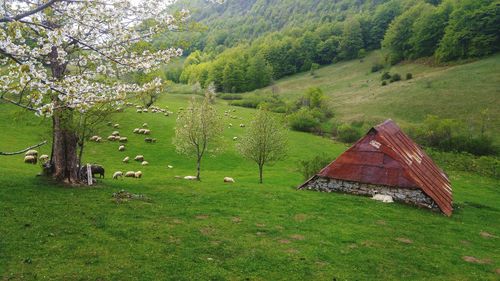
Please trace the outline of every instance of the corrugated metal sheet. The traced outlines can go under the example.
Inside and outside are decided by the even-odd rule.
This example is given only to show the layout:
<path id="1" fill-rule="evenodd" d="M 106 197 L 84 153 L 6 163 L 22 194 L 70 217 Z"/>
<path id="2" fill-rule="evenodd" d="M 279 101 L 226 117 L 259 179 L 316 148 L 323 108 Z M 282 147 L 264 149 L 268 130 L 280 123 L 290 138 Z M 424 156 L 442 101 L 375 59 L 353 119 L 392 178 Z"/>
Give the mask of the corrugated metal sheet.
<path id="1" fill-rule="evenodd" d="M 444 214 L 451 215 L 452 211 L 452 191 L 450 182 L 442 170 L 426 155 L 424 151 L 407 136 L 401 130 L 392 120 L 388 120 L 383 123 L 371 129 L 365 137 L 361 139 L 320 172 L 318 176 L 366 183 L 416 189 L 420 189 L 435 201 Z"/>

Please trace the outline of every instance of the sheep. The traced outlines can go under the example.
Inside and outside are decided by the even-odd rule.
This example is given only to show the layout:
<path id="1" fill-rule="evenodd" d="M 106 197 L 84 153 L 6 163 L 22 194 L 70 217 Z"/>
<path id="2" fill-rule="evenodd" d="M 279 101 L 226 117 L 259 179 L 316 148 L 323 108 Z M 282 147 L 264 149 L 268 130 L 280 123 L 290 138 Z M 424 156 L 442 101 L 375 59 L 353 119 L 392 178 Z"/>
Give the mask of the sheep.
<path id="1" fill-rule="evenodd" d="M 118 171 L 114 173 L 112 178 L 114 179 L 118 179 L 119 177 L 123 177 L 123 172 L 119 171 Z"/>
<path id="2" fill-rule="evenodd" d="M 124 145 L 120 145 L 118 149 L 118 150 L 122 152 L 123 151 L 125 151 L 125 146 Z"/>
<path id="3" fill-rule="evenodd" d="M 146 135 L 150 135 L 151 133 L 152 132 L 148 129 L 146 129 L 143 134 Z"/>
<path id="4" fill-rule="evenodd" d="M 115 136 L 111 136 L 113 135 L 109 136 L 106 138 L 110 141 L 115 141 Z"/>
<path id="5" fill-rule="evenodd" d="M 156 143 L 156 138 L 146 138 L 143 140 L 147 143 Z"/>
<path id="6" fill-rule="evenodd" d="M 150 162 L 144 161 L 141 163 L 142 166 L 146 166 L 150 164 L 148 163 Z"/>
<path id="7" fill-rule="evenodd" d="M 110 121 L 108 122 L 107 123 L 108 126 L 112 126 L 113 123 Z"/>
<path id="8" fill-rule="evenodd" d="M 148 109 L 143 109 L 142 111 L 145 113 L 149 112 L 148 111 Z"/>
<path id="9" fill-rule="evenodd" d="M 195 180 L 198 178 L 195 176 L 185 176 L 184 179 L 189 180 Z"/>
<path id="10" fill-rule="evenodd" d="M 125 157 L 122 161 L 124 163 L 129 163 L 130 159 L 130 157 L 129 156 Z"/>
<path id="11" fill-rule="evenodd" d="M 143 123 L 142 127 L 145 128 L 149 127 L 148 126 L 148 123 Z"/>
<path id="12" fill-rule="evenodd" d="M 137 132 L 138 134 L 140 129 L 139 128 L 135 128 L 133 131 L 133 133 L 137 134 Z"/>
<path id="13" fill-rule="evenodd" d="M 99 137 L 95 135 L 93 136 L 88 140 L 92 141 L 96 141 Z"/>
<path id="14" fill-rule="evenodd" d="M 134 177 L 137 178 L 141 178 L 142 176 L 142 172 L 140 171 L 138 171 L 134 173 Z"/>
<path id="15" fill-rule="evenodd" d="M 165 115 L 164 116 L 168 117 L 169 115 L 169 113 L 167 112 L 163 114 Z"/>
<path id="16" fill-rule="evenodd" d="M 115 128 L 119 128 L 121 126 L 118 124 L 114 124 L 113 127 Z"/>
<path id="17" fill-rule="evenodd" d="M 114 136 L 119 136 L 120 135 L 119 131 L 114 131 L 114 133 L 113 131 L 111 135 Z"/>
<path id="18" fill-rule="evenodd" d="M 145 129 L 139 129 L 138 133 L 141 134 L 145 134 L 143 133 L 147 130 Z"/>
<path id="19" fill-rule="evenodd" d="M 235 183 L 235 180 L 233 178 L 229 177 L 224 177 L 224 179 L 223 179 L 225 183 Z"/>
<path id="20" fill-rule="evenodd" d="M 134 106 L 137 108 L 135 109 L 142 109 L 142 106 L 138 105 Z"/>
<path id="21" fill-rule="evenodd" d="M 135 179 L 135 172 L 133 171 L 129 171 L 125 173 L 125 177 L 134 177 Z"/>
<path id="22" fill-rule="evenodd" d="M 101 166 L 96 164 L 90 164 L 91 170 L 92 177 L 93 176 L 97 174 L 102 178 L 106 177 L 105 176 L 105 169 Z M 85 165 L 80 168 L 80 175 L 84 176 L 85 179 L 87 176 L 87 165 Z"/>
<path id="23" fill-rule="evenodd" d="M 120 137 L 119 140 L 119 142 L 124 143 L 128 142 L 128 138 L 126 137 Z"/>
<path id="24" fill-rule="evenodd" d="M 34 156 L 35 158 L 38 157 L 38 151 L 36 150 L 30 150 L 26 152 L 25 155 L 26 156 Z"/>
<path id="25" fill-rule="evenodd" d="M 24 163 L 36 165 L 34 164 L 37 164 L 37 157 L 33 155 L 26 155 L 24 159 Z"/>
<path id="26" fill-rule="evenodd" d="M 144 161 L 144 156 L 142 155 L 138 155 L 133 159 L 136 161 L 140 162 Z"/>
<path id="27" fill-rule="evenodd" d="M 143 112 L 142 109 L 137 109 L 136 112 L 138 113 L 142 113 Z"/>
<path id="28" fill-rule="evenodd" d="M 48 162 L 49 158 L 49 156 L 45 154 L 44 154 L 40 156 L 39 159 L 40 161 L 44 163 Z"/>
<path id="29" fill-rule="evenodd" d="M 99 136 L 95 141 L 95 142 L 100 143 L 102 140 L 101 136 L 100 138 Z"/>
<path id="30" fill-rule="evenodd" d="M 174 167 L 171 165 L 166 166 L 170 169 L 172 169 Z"/>
<path id="31" fill-rule="evenodd" d="M 241 124 L 239 125 L 241 128 L 245 127 L 245 124 Z"/>
<path id="32" fill-rule="evenodd" d="M 238 137 L 233 137 L 233 141 L 237 141 L 238 139 Z"/>

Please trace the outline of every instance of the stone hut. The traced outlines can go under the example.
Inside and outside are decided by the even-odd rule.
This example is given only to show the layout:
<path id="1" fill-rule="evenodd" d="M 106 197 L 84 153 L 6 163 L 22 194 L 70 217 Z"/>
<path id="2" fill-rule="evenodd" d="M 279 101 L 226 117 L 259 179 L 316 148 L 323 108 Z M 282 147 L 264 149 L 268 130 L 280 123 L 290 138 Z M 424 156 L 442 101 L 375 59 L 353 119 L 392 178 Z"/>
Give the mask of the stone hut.
<path id="1" fill-rule="evenodd" d="M 393 200 L 439 211 L 448 216 L 452 215 L 452 190 L 450 182 L 446 175 L 430 158 L 426 153 L 405 134 L 401 130 L 392 120 L 388 120 L 383 123 L 371 128 L 366 135 L 317 174 L 298 188 L 326 192 L 341 192 L 369 196 L 377 194 L 392 196 Z"/>

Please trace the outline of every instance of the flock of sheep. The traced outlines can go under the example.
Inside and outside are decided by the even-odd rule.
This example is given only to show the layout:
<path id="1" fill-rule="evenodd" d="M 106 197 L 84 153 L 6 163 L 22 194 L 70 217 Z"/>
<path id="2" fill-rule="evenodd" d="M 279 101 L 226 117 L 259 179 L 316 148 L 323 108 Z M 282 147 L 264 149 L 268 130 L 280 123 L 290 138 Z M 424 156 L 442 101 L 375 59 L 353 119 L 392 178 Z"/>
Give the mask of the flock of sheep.
<path id="1" fill-rule="evenodd" d="M 38 157 L 38 151 L 34 150 L 29 150 L 25 155 L 24 162 L 30 164 L 36 164 L 40 161 L 44 164 L 49 162 L 49 156 L 44 154 Z M 121 136 L 119 131 L 115 129 L 107 138 L 108 141 L 113 142 L 119 142 L 120 144 L 118 151 L 122 152 L 126 150 L 125 144 L 128 143 L 128 138 L 124 136 Z M 154 106 L 152 106 L 148 109 L 141 107 L 143 106 L 127 103 L 127 106 L 136 106 L 136 113 L 145 113 L 149 112 L 154 113 L 163 113 L 166 117 L 173 113 L 171 111 Z M 116 171 L 111 178 L 116 179 L 125 177 L 132 178 L 141 178 L 143 174 L 141 171 L 130 171 L 124 172 L 120 171 Z M 133 129 L 132 133 L 147 136 L 151 135 L 151 131 L 147 123 L 143 123 L 141 127 Z M 92 176 L 99 175 L 104 178 L 104 168 L 99 165 L 94 164 L 90 165 Z M 144 155 L 136 155 L 133 160 L 141 163 L 142 166 L 146 166 L 150 163 L 144 159 Z M 103 137 L 96 135 L 89 138 L 89 141 L 100 143 L 103 141 Z M 226 110 L 223 115 L 232 119 L 236 119 L 238 118 L 230 113 L 237 111 L 233 109 L 234 110 Z M 87 177 L 86 172 L 87 174 L 86 166 L 80 167 L 80 173 L 81 177 Z M 155 138 L 147 137 L 143 140 L 147 143 L 156 143 L 157 139 Z M 109 126 L 119 130 L 121 124 L 115 124 L 108 122 Z M 124 163 L 129 163 L 131 159 L 128 155 L 121 161 Z M 235 182 L 233 178 L 225 177 L 223 182 Z M 196 180 L 197 178 L 193 176 L 187 176 L 182 179 L 191 180 Z M 229 123 L 227 128 L 232 128 L 233 124 Z M 242 122 L 239 127 L 244 128 L 245 126 Z M 235 142 L 239 137 L 233 137 Z M 169 170 L 174 166 L 168 165 Z M 175 177 L 179 179 L 183 177 Z"/>

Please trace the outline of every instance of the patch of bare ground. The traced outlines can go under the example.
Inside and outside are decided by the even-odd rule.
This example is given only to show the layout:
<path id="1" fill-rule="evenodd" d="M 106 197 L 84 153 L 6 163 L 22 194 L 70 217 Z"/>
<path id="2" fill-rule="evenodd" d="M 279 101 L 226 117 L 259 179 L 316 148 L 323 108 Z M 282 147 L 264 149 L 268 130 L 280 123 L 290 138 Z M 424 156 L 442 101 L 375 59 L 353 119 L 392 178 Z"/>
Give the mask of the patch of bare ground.
<path id="1" fill-rule="evenodd" d="M 298 250 L 293 248 L 290 248 L 284 251 L 289 254 L 296 254 L 300 252 Z"/>
<path id="2" fill-rule="evenodd" d="M 204 220 L 204 219 L 208 219 L 209 217 L 209 216 L 205 214 L 201 214 L 194 217 L 197 219 Z"/>
<path id="3" fill-rule="evenodd" d="M 290 239 L 291 238 L 295 240 L 303 240 L 306 238 L 302 235 L 298 234 L 292 234 L 294 235 L 290 235 Z"/>
<path id="4" fill-rule="evenodd" d="M 234 223 L 240 223 L 242 221 L 240 217 L 233 217 L 232 219 L 231 217 L 231 221 Z"/>
<path id="5" fill-rule="evenodd" d="M 286 239 L 281 239 L 277 241 L 282 244 L 287 244 L 291 243 L 291 241 Z"/>
<path id="6" fill-rule="evenodd" d="M 491 260 L 489 259 L 481 259 L 471 256 L 463 256 L 462 259 L 467 262 L 471 263 L 482 264 L 490 264 L 491 262 Z"/>
<path id="7" fill-rule="evenodd" d="M 302 222 L 306 220 L 307 219 L 307 215 L 305 214 L 297 214 L 294 216 L 294 220 L 300 222 Z"/>
<path id="8" fill-rule="evenodd" d="M 480 235 L 485 238 L 496 238 L 498 237 L 490 233 L 483 231 L 479 233 L 481 234 Z"/>
<path id="9" fill-rule="evenodd" d="M 414 242 L 411 239 L 402 237 L 398 237 L 397 239 L 396 237 L 396 240 L 402 243 L 408 244 L 412 244 Z"/>

